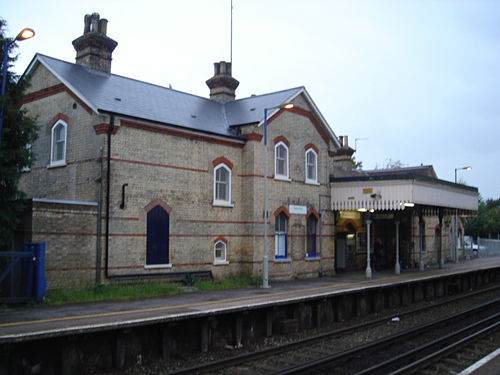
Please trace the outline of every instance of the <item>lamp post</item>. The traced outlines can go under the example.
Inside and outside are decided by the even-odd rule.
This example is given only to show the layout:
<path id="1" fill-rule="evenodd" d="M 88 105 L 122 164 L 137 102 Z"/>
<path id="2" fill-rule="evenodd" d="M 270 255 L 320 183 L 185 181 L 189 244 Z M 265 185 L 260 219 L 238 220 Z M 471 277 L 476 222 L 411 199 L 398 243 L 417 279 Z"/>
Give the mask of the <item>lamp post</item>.
<path id="1" fill-rule="evenodd" d="M 453 218 L 453 227 L 452 231 L 453 239 L 453 253 L 454 263 L 458 262 L 458 248 L 457 244 L 458 230 L 457 225 L 458 227 L 458 217 L 456 213 L 455 214 Z M 465 170 L 469 171 L 472 170 L 472 166 L 464 166 L 466 167 L 455 168 L 454 171 L 454 182 L 457 183 L 457 171 L 460 170 Z"/>
<path id="2" fill-rule="evenodd" d="M 8 64 L 8 54 L 10 46 L 17 41 L 21 41 L 32 38 L 35 34 L 34 30 L 29 28 L 24 28 L 12 41 L 8 41 L 3 44 L 3 51 L 2 72 L 1 93 L 2 101 L 0 104 L 0 148 L 2 144 L 3 128 L 4 102 L 6 89 L 6 85 Z"/>
<path id="3" fill-rule="evenodd" d="M 455 179 L 454 182 L 457 183 L 457 171 L 460 170 L 465 170 L 469 171 L 473 169 L 472 168 L 471 166 L 465 166 L 467 167 L 455 168 L 454 171 L 455 174 L 454 175 Z"/>
<path id="4" fill-rule="evenodd" d="M 263 145 L 264 149 L 264 204 L 263 213 L 264 221 L 263 219 L 264 241 L 263 266 L 263 281 L 262 288 L 269 288 L 269 272 L 268 255 L 269 251 L 268 236 L 268 230 L 267 226 L 268 216 L 269 195 L 268 190 L 268 124 L 268 111 L 276 109 L 290 109 L 295 106 L 289 102 L 288 104 L 266 108 L 264 108 L 264 135 L 263 139 L 264 141 Z"/>

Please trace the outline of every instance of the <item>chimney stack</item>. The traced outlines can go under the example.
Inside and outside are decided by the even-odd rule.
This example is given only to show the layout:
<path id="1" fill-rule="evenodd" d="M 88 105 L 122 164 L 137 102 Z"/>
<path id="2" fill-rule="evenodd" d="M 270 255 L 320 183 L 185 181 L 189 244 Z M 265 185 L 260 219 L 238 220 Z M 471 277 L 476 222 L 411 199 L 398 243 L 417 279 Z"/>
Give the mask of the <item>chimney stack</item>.
<path id="1" fill-rule="evenodd" d="M 100 19 L 98 12 L 91 15 L 85 15 L 84 20 L 84 31 L 83 35 L 73 41 L 72 43 L 77 53 L 76 58 L 76 64 L 107 73 L 111 72 L 112 53 L 116 47 L 118 43 L 106 35 L 107 31 L 107 25 L 108 21 L 105 19 Z"/>
<path id="2" fill-rule="evenodd" d="M 332 153 L 334 166 L 340 167 L 346 170 L 349 170 L 353 168 L 353 164 L 352 155 L 354 154 L 355 150 L 349 147 L 348 140 L 348 136 L 338 136 L 339 140 L 340 146 L 336 151 Z"/>
<path id="3" fill-rule="evenodd" d="M 233 78 L 231 72 L 231 63 L 229 62 L 222 61 L 214 64 L 214 76 L 205 82 L 210 89 L 210 99 L 223 103 L 229 102 L 235 100 L 235 91 L 240 82 Z"/>

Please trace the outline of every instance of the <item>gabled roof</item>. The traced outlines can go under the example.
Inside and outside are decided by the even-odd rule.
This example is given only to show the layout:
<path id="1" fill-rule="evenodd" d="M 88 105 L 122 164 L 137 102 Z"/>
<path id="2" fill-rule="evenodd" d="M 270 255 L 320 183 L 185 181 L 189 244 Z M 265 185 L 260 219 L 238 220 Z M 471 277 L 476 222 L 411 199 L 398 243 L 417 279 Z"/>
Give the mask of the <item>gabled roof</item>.
<path id="1" fill-rule="evenodd" d="M 136 119 L 177 126 L 182 128 L 235 138 L 240 138 L 238 129 L 234 126 L 256 123 L 260 123 L 263 119 L 264 108 L 268 108 L 282 105 L 292 100 L 300 94 L 304 95 L 322 124 L 328 132 L 334 142 L 338 144 L 338 140 L 312 101 L 304 87 L 299 87 L 267 94 L 249 97 L 226 103 L 222 103 L 202 97 L 141 81 L 113 74 L 96 71 L 80 65 L 70 63 L 41 54 L 36 54 L 25 74 L 30 73 L 39 63 L 44 66 L 66 86 L 96 113 L 112 113 Z M 272 111 L 269 116 L 273 115 Z"/>

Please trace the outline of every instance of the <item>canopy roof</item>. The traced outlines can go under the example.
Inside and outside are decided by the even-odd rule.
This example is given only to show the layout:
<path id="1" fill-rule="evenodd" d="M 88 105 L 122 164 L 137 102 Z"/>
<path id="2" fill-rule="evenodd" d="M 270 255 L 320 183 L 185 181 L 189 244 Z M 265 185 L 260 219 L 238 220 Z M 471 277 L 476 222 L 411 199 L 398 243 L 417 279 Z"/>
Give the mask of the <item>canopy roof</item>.
<path id="1" fill-rule="evenodd" d="M 333 178 L 331 182 L 332 210 L 400 210 L 417 205 L 429 207 L 451 209 L 468 212 L 477 210 L 479 194 L 477 188 L 453 183 L 435 178 L 419 175 L 382 175 L 373 175 L 369 176 L 357 177 Z"/>

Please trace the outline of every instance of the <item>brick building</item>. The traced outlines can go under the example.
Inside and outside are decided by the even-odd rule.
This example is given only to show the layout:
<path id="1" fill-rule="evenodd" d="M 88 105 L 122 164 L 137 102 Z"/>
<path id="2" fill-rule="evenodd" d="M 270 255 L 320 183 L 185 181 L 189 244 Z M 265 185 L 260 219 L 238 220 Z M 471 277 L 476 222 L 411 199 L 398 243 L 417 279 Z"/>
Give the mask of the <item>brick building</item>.
<path id="1" fill-rule="evenodd" d="M 337 257 L 358 257 L 356 269 L 362 269 L 366 256 L 365 230 L 357 207 L 340 210 L 331 199 L 343 177 L 356 189 L 355 182 L 367 176 L 364 172 L 352 171 L 352 150 L 346 138 L 335 135 L 304 87 L 300 87 L 236 100 L 237 80 L 231 76 L 231 63 L 222 61 L 214 64 L 214 75 L 207 80 L 210 99 L 112 74 L 111 69 L 112 52 L 118 44 L 107 36 L 107 21 L 95 13 L 85 16 L 84 34 L 72 42 L 76 52 L 76 64 L 36 54 L 25 74 L 31 75 L 31 87 L 22 104 L 37 120 L 40 127 L 38 140 L 32 147 L 37 156 L 36 164 L 23 176 L 21 187 L 32 201 L 30 219 L 25 224 L 26 240 L 47 242 L 46 270 L 49 288 L 90 284 L 111 279 L 161 277 L 204 271 L 220 277 L 236 274 L 262 275 L 265 238 L 269 249 L 269 274 L 271 279 L 307 278 L 333 274 L 335 270 L 349 268 L 335 262 L 335 232 L 340 240 L 350 237 L 353 228 L 358 245 L 345 254 L 346 244 L 341 241 L 337 244 L 342 253 Z M 264 220 L 264 113 L 268 123 L 268 217 Z M 293 108 L 285 109 L 285 104 L 293 104 Z"/>
<path id="2" fill-rule="evenodd" d="M 264 162 L 262 141 L 264 109 L 268 108 L 269 194 L 268 242 L 270 254 L 270 276 L 273 280 L 313 276 L 333 273 L 333 215 L 329 206 L 329 177 L 342 146 L 303 86 L 268 94 L 235 100 L 235 91 L 239 82 L 231 76 L 231 64 L 223 61 L 215 64 L 214 76 L 209 79 L 210 99 L 111 74 L 111 54 L 117 43 L 107 36 L 107 21 L 94 14 L 85 18 L 84 34 L 73 42 L 77 53 L 75 65 L 37 53 L 27 70 L 32 83 L 22 106 L 37 118 L 40 126 L 39 139 L 32 147 L 37 155 L 36 164 L 23 176 L 22 187 L 32 200 L 31 240 L 47 242 L 47 276 L 49 288 L 90 283 L 116 277 L 139 277 L 205 270 L 212 272 L 215 277 L 233 274 L 262 275 L 264 229 L 263 208 Z M 295 107 L 287 110 L 280 107 L 291 102 Z"/>

